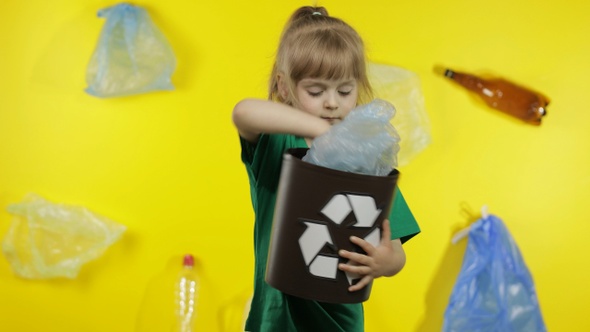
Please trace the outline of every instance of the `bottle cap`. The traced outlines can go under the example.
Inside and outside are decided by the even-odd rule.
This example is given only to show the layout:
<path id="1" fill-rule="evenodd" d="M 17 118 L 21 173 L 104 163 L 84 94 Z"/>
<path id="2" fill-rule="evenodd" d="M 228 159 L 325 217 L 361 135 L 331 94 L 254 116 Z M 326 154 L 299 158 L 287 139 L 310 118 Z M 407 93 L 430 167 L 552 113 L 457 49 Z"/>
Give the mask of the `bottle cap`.
<path id="1" fill-rule="evenodd" d="M 190 254 L 186 254 L 183 259 L 183 266 L 186 267 L 193 267 L 194 265 L 194 256 Z"/>

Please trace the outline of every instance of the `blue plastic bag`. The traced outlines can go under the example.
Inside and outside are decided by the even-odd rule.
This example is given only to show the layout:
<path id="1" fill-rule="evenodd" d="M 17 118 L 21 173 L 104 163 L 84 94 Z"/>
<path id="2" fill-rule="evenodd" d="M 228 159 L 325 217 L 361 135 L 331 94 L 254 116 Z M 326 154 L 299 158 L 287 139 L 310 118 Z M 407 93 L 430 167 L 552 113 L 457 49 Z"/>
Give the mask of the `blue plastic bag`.
<path id="1" fill-rule="evenodd" d="M 533 281 L 516 244 L 501 220 L 497 216 L 490 215 L 480 219 L 471 226 L 468 243 L 461 270 L 451 295 L 444 317 L 443 332 L 481 331 L 492 332 L 541 332 L 546 330 L 541 314 Z"/>
<path id="2" fill-rule="evenodd" d="M 88 86 L 85 92 L 98 97 L 113 97 L 143 93 L 155 90 L 170 90 L 174 89 L 170 79 L 176 67 L 176 59 L 169 43 L 150 18 L 146 10 L 138 6 L 122 3 L 98 11 L 98 17 L 106 18 L 97 46 L 87 67 L 86 79 Z"/>

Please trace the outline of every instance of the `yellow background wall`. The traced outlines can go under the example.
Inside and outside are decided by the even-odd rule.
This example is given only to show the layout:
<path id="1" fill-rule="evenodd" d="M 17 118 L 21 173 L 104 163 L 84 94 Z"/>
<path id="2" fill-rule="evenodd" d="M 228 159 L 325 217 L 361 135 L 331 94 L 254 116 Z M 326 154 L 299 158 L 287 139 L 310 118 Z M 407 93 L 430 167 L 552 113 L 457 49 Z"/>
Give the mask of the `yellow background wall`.
<path id="1" fill-rule="evenodd" d="M 228 331 L 240 324 L 241 307 L 252 289 L 252 215 L 246 174 L 240 160 L 237 135 L 229 117 L 234 104 L 243 97 L 264 97 L 267 78 L 281 28 L 293 9 L 310 1 L 219 1 L 148 0 L 135 2 L 148 10 L 173 47 L 179 64 L 173 78 L 176 90 L 115 99 L 99 99 L 85 94 L 85 70 L 104 21 L 96 17 L 97 10 L 116 3 L 102 0 L 2 1 L 0 7 L 0 235 L 4 236 L 12 219 L 4 207 L 20 201 L 31 191 L 55 202 L 83 206 L 129 227 L 124 236 L 99 259 L 84 266 L 76 280 L 25 281 L 14 276 L 6 259 L 0 259 L 0 331 L 134 331 L 136 326 L 154 324 L 159 309 L 168 310 L 165 301 L 171 261 L 190 251 L 198 256 L 205 279 L 200 307 L 202 331 Z M 590 7 L 585 0 L 513 1 L 507 0 L 479 3 L 463 0 L 433 1 L 319 1 L 335 16 L 344 18 L 364 36 L 371 61 L 407 68 L 420 76 L 434 143 L 403 168 L 400 185 L 424 232 L 405 246 L 409 262 L 401 275 L 377 281 L 366 307 L 366 331 L 440 331 L 443 314 L 463 256 L 466 242 L 452 246 L 451 235 L 477 218 L 482 204 L 504 220 L 517 242 L 533 275 L 546 325 L 550 331 L 590 331 L 587 317 L 589 268 L 590 122 L 587 86 L 590 75 Z M 542 127 L 532 127 L 491 110 L 457 86 L 432 72 L 437 64 L 475 73 L 502 76 L 543 92 L 553 99 Z M 234 318 L 221 325 L 219 316 Z"/>

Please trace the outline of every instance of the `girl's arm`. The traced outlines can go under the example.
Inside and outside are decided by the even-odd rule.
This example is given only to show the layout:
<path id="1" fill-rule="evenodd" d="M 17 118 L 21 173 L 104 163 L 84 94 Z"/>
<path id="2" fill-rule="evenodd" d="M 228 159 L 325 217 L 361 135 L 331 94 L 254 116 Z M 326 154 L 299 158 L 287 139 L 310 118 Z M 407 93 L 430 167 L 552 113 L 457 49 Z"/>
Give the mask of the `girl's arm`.
<path id="1" fill-rule="evenodd" d="M 310 139 L 312 139 L 326 132 L 330 129 L 330 124 L 326 121 L 320 118 L 285 104 L 266 100 L 254 99 L 245 99 L 236 104 L 233 111 L 232 116 L 233 121 L 241 137 L 253 143 L 257 142 L 260 134 L 265 133 L 277 133 L 290 134 Z"/>

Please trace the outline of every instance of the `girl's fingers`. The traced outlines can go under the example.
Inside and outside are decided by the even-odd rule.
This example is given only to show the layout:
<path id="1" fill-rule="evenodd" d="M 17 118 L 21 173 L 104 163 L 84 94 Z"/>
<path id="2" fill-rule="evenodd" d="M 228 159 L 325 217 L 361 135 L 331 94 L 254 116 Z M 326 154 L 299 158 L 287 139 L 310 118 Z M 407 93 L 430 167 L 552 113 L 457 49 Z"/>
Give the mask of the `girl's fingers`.
<path id="1" fill-rule="evenodd" d="M 367 265 L 371 262 L 371 258 L 369 256 L 362 254 L 345 250 L 339 250 L 339 255 L 344 258 L 346 258 L 360 265 Z"/>
<path id="2" fill-rule="evenodd" d="M 371 269 L 367 266 L 362 265 L 358 265 L 354 262 L 350 261 L 346 263 L 347 264 L 341 263 L 339 265 L 339 269 L 343 271 L 352 273 L 360 275 L 367 275 L 371 273 Z"/>
<path id="3" fill-rule="evenodd" d="M 357 283 L 349 287 L 348 290 L 352 292 L 362 289 L 368 285 L 373 279 L 374 278 L 369 275 L 366 275 Z"/>
<path id="4" fill-rule="evenodd" d="M 375 247 L 371 244 L 365 240 L 361 238 L 355 236 L 351 236 L 350 239 L 351 242 L 357 245 L 367 253 L 367 255 L 371 255 L 375 249 Z"/>

